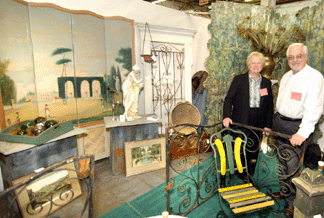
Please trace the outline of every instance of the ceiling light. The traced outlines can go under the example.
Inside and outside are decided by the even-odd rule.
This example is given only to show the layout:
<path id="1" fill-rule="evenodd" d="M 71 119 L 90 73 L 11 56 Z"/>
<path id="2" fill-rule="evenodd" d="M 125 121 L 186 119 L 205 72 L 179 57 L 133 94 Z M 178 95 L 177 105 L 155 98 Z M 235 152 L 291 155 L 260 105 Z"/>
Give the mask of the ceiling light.
<path id="1" fill-rule="evenodd" d="M 154 1 L 150 2 L 154 4 L 159 3 L 167 0 L 156 0 Z"/>

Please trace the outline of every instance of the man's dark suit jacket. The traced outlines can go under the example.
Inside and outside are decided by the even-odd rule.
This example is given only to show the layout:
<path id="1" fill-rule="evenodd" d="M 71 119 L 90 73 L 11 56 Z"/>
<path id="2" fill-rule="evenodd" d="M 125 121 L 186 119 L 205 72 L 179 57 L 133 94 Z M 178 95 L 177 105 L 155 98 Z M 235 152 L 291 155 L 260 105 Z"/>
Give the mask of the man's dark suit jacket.
<path id="1" fill-rule="evenodd" d="M 249 101 L 250 97 L 249 94 L 249 79 L 248 72 L 240 75 L 235 76 L 229 89 L 224 103 L 223 110 L 223 119 L 228 117 L 231 118 L 234 123 L 248 124 L 249 105 Z M 269 79 L 262 77 L 261 88 L 262 89 L 266 88 L 269 95 L 261 96 L 260 103 L 260 124 L 259 128 L 267 127 L 271 129 L 272 128 L 273 116 L 274 109 L 271 82 Z"/>

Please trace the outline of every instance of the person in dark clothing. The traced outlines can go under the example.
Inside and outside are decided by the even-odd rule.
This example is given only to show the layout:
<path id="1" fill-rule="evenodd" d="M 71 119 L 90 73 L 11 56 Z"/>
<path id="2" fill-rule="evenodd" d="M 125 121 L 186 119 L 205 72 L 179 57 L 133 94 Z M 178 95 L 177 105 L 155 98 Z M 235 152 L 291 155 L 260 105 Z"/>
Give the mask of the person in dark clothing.
<path id="1" fill-rule="evenodd" d="M 231 123 L 238 123 L 260 128 L 270 131 L 272 127 L 273 114 L 274 108 L 271 81 L 260 74 L 261 71 L 265 63 L 265 58 L 263 54 L 258 52 L 252 52 L 247 58 L 248 72 L 234 77 L 224 101 L 223 112 L 223 124 L 227 129 Z M 254 174 L 254 170 L 259 151 L 259 139 L 263 133 L 258 131 L 257 136 L 249 133 L 251 131 L 245 131 L 247 137 L 252 139 L 251 147 L 247 147 L 246 157 L 250 176 Z"/>

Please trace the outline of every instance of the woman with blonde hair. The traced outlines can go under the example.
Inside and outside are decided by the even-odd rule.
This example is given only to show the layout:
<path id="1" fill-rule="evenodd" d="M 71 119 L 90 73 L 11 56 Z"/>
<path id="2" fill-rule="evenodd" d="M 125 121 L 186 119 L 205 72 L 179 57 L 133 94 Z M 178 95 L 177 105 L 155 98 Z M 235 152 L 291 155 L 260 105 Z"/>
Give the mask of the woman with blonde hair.
<path id="1" fill-rule="evenodd" d="M 248 68 L 248 72 L 235 76 L 226 95 L 223 108 L 223 124 L 226 128 L 234 122 L 264 129 L 269 131 L 272 127 L 273 113 L 274 108 L 272 90 L 271 85 L 271 81 L 260 74 L 265 64 L 265 58 L 263 54 L 259 52 L 252 52 L 247 58 L 246 62 Z M 253 140 L 254 144 L 254 148 L 249 148 L 249 152 L 246 153 L 247 157 L 248 167 L 250 176 L 254 174 L 254 170 L 259 151 L 259 140 Z M 261 137 L 262 131 L 261 133 L 257 133 Z"/>

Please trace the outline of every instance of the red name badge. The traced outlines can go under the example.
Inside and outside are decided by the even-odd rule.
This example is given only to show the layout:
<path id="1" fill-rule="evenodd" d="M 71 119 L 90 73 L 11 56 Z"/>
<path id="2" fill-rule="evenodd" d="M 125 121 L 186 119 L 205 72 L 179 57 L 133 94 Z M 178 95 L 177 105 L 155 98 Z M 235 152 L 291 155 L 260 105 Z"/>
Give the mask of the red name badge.
<path id="1" fill-rule="evenodd" d="M 291 92 L 291 98 L 292 100 L 301 101 L 302 95 L 302 93 L 295 92 Z"/>
<path id="2" fill-rule="evenodd" d="M 267 88 L 264 88 L 259 90 L 261 96 L 265 96 L 268 95 Z"/>

